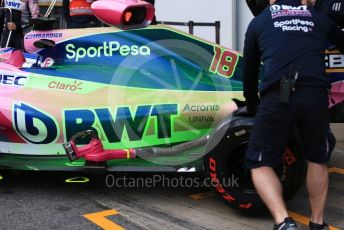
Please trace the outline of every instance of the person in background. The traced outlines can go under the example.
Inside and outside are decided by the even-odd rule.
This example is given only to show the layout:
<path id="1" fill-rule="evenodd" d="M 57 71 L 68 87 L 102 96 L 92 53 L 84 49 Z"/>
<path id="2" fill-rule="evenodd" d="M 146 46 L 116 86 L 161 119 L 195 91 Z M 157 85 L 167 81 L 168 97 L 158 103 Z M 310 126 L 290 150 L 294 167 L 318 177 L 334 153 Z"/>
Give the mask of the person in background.
<path id="1" fill-rule="evenodd" d="M 154 17 L 151 23 L 151 25 L 156 25 L 157 23 L 155 14 L 154 13 Z M 154 7 L 155 3 L 155 0 L 144 0 L 147 2 L 153 5 Z"/>
<path id="2" fill-rule="evenodd" d="M 70 0 L 63 0 L 63 15 L 66 23 L 66 27 L 69 28 L 70 28 L 70 21 L 69 8 L 69 4 Z"/>
<path id="3" fill-rule="evenodd" d="M 12 22 L 10 19 L 10 12 L 8 11 L 5 12 L 5 27 L 2 34 L 1 39 L 1 47 L 5 47 L 9 36 L 11 33 L 11 38 L 8 46 L 19 49 L 23 49 L 23 38 L 24 36 L 22 26 L 22 13 L 28 9 L 30 13 L 32 18 L 35 18 L 39 16 L 39 11 L 38 0 L 14 0 L 10 1 L 4 1 L 4 7 L 10 8 L 12 11 Z"/>
<path id="4" fill-rule="evenodd" d="M 63 0 L 64 11 L 64 15 L 67 23 L 67 28 L 84 28 L 95 27 L 100 26 L 100 23 L 94 15 L 91 9 L 91 4 L 96 0 Z"/>
<path id="5" fill-rule="evenodd" d="M 5 18 L 5 14 L 4 10 L 1 10 L 0 13 L 0 40 L 1 42 L 1 37 L 3 29 Z M 4 5 L 4 0 L 0 0 L 0 7 L 3 7 Z"/>
<path id="6" fill-rule="evenodd" d="M 39 7 L 38 0 L 33 0 L 35 1 L 28 1 L 27 7 L 22 11 L 22 22 L 21 26 L 23 30 L 24 35 L 29 32 L 30 32 L 31 28 L 29 21 L 31 18 L 35 18 L 39 17 L 40 12 L 39 11 Z M 30 4 L 32 5 L 29 5 Z"/>
<path id="7" fill-rule="evenodd" d="M 320 11 L 327 15 L 329 17 L 334 21 L 335 21 L 338 26 L 342 28 L 344 28 L 344 0 L 313 0 L 309 3 L 314 6 L 315 9 Z"/>

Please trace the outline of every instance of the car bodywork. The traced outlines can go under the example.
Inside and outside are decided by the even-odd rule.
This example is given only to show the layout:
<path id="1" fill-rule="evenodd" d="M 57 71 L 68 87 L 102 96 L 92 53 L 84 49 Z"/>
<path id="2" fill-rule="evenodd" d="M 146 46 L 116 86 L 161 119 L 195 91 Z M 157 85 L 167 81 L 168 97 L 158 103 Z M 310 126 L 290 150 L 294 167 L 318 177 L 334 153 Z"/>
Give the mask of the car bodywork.
<path id="1" fill-rule="evenodd" d="M 66 156 L 62 144 L 68 141 L 76 133 L 91 129 L 97 133 L 105 149 L 143 148 L 149 146 L 169 147 L 211 135 L 217 126 L 238 107 L 232 98 L 242 99 L 242 77 L 243 65 L 241 55 L 237 52 L 187 34 L 167 26 L 148 26 L 150 27 L 130 30 L 121 30 L 114 27 L 41 31 L 32 31 L 25 36 L 25 48 L 28 53 L 23 54 L 7 48 L 0 50 L 0 114 L 0 168 L 23 170 L 83 170 L 85 162 L 83 158 L 71 163 Z M 107 171 L 193 171 L 202 169 L 205 145 L 182 152 L 175 156 L 113 160 L 107 162 Z M 332 86 L 331 91 L 331 107 L 334 112 L 333 119 L 337 122 L 343 122 L 344 78 L 344 55 L 335 50 L 331 50 L 326 53 L 327 69 Z M 40 39 L 54 40 L 55 47 L 38 48 L 33 44 Z"/>
<path id="2" fill-rule="evenodd" d="M 26 161 L 19 169 L 41 168 L 34 163 L 52 156 L 48 161 L 53 163 L 45 169 L 68 165 L 73 168 L 77 165 L 83 165 L 79 162 L 70 163 L 64 155 L 62 144 L 77 132 L 93 129 L 97 132 L 105 148 L 111 149 L 134 148 L 148 146 L 170 145 L 199 138 L 210 133 L 212 128 L 237 107 L 231 98 L 240 96 L 240 74 L 234 74 L 231 78 L 211 72 L 210 68 L 213 60 L 214 45 L 166 27 L 152 27 L 152 28 L 124 31 L 112 28 L 61 30 L 45 32 L 32 32 L 26 35 L 25 40 L 26 44 L 31 43 L 39 38 L 56 38 L 56 47 L 40 50 L 26 49 L 43 57 L 48 57 L 54 60 L 54 65 L 50 67 L 40 67 L 18 68 L 6 63 L 1 64 L 1 83 L 1 152 L 8 154 L 0 159 L 0 165 L 17 168 L 21 160 Z M 145 165 L 143 161 L 133 162 L 120 161 L 120 165 Z M 238 52 L 230 51 L 236 60 L 236 65 L 240 64 Z M 24 158 L 28 156 L 33 156 L 32 161 Z M 196 49 L 203 51 L 199 54 Z"/>

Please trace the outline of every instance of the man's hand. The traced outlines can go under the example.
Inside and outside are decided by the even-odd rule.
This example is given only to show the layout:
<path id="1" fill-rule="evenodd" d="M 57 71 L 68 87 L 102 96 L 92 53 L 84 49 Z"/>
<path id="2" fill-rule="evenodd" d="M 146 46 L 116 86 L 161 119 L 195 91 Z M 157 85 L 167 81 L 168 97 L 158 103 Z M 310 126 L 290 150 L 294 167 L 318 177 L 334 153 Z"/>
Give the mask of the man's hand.
<path id="1" fill-rule="evenodd" d="M 8 30 L 13 31 L 17 29 L 16 26 L 17 25 L 13 22 L 9 22 L 8 24 L 7 22 L 7 26 Z"/>
<path id="2" fill-rule="evenodd" d="M 255 116 L 256 112 L 256 110 L 251 109 L 246 106 L 242 106 L 244 107 L 239 107 L 234 113 L 234 115 L 239 116 L 247 117 L 251 117 Z"/>

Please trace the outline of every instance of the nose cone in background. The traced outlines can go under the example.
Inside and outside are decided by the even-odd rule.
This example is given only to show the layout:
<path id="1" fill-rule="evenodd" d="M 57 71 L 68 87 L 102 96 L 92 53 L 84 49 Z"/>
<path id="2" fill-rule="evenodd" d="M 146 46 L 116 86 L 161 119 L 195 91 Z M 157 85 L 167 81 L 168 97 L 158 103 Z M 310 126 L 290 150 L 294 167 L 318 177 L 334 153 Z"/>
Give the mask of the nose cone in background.
<path id="1" fill-rule="evenodd" d="M 140 28 L 148 26 L 152 20 L 154 16 L 154 6 L 144 1 L 130 0 L 100 0 L 93 3 L 91 7 L 96 17 L 105 23 L 114 26 L 119 27 L 123 29 L 129 29 Z"/>

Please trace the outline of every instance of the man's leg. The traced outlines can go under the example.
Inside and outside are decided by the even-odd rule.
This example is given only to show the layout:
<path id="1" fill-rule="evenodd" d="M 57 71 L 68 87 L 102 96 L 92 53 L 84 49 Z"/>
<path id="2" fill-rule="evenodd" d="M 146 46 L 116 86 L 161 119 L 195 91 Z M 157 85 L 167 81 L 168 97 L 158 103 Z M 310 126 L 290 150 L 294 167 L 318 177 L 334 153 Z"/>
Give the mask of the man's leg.
<path id="1" fill-rule="evenodd" d="M 311 209 L 311 216 L 310 218 L 311 222 L 318 224 L 323 224 L 324 220 L 323 219 L 325 205 L 327 196 L 328 188 L 328 172 L 326 164 L 320 164 L 316 163 L 308 162 L 307 181 L 307 188 L 308 190 Z"/>
<path id="2" fill-rule="evenodd" d="M 278 99 L 279 91 L 274 91 L 261 97 L 261 101 L 256 114 L 248 148 L 246 152 L 246 166 L 251 169 L 252 179 L 256 189 L 260 196 L 271 212 L 277 225 L 283 223 L 288 215 L 283 198 L 283 191 L 281 183 L 273 168 L 281 163 L 284 151 L 289 139 L 294 120 L 289 106 L 285 105 L 282 105 Z"/>
<path id="3" fill-rule="evenodd" d="M 282 185 L 273 169 L 270 167 L 260 167 L 251 170 L 252 174 L 252 178 L 256 189 L 260 196 L 271 212 L 276 223 L 277 224 L 283 222 L 288 215 L 285 203 L 284 204 Z"/>
<path id="4" fill-rule="evenodd" d="M 298 120 L 298 126 L 305 156 L 308 161 L 307 184 L 311 209 L 311 215 L 310 219 L 312 223 L 322 225 L 323 223 L 324 208 L 325 206 L 328 188 L 328 173 L 326 165 L 330 158 L 331 152 L 335 143 L 335 139 L 330 132 L 329 122 L 330 120 L 330 116 L 328 106 L 328 90 L 325 88 L 311 88 L 313 87 L 300 90 L 300 94 L 304 93 L 303 100 L 300 100 L 300 107 L 303 107 L 300 111 L 300 120 Z"/>

